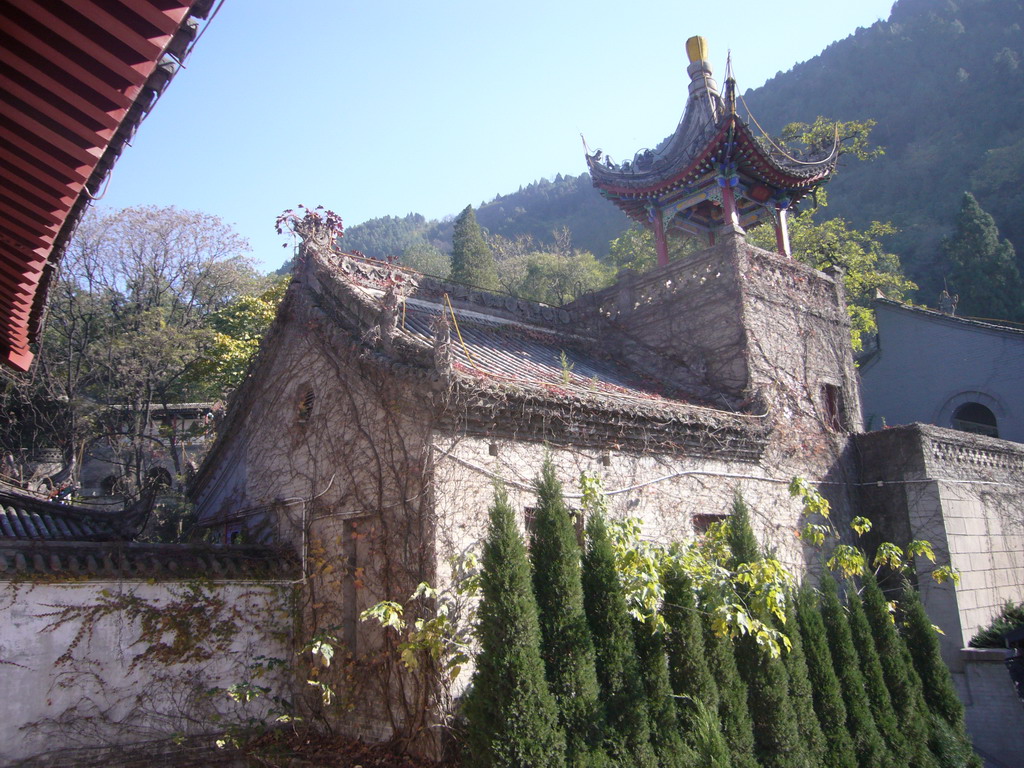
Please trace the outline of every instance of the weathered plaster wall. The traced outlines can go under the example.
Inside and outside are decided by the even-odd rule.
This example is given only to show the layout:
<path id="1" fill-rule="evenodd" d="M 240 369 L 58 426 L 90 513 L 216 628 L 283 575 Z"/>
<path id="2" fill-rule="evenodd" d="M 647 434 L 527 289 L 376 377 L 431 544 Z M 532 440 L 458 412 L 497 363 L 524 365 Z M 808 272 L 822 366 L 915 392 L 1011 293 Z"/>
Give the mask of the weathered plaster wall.
<path id="1" fill-rule="evenodd" d="M 644 538 L 666 544 L 694 536 L 694 515 L 727 516 L 737 491 L 747 500 L 758 535 L 767 544 L 778 549 L 780 558 L 802 570 L 804 559 L 803 550 L 794 534 L 801 508 L 787 493 L 788 478 L 757 464 L 681 455 L 673 456 L 617 450 L 584 450 L 548 443 L 437 435 L 433 443 L 439 539 L 444 543 L 437 551 L 440 559 L 483 541 L 486 532 L 487 510 L 492 504 L 495 479 L 503 482 L 522 525 L 527 509 L 537 504 L 533 487 L 546 456 L 550 454 L 570 505 L 580 506 L 579 480 L 581 471 L 600 476 L 609 501 L 609 513 L 612 518 L 636 517 L 642 519 Z"/>
<path id="2" fill-rule="evenodd" d="M 372 740 L 387 738 L 410 711 L 425 708 L 414 703 L 421 694 L 413 677 L 398 681 L 380 658 L 394 652 L 395 635 L 359 619 L 361 613 L 383 599 L 405 602 L 420 581 L 434 582 L 433 504 L 426 447 L 432 420 L 422 388 L 389 367 L 385 356 L 363 346 L 346 329 L 366 319 L 343 316 L 348 311 L 310 271 L 298 276 L 256 371 L 233 400 L 231 417 L 193 494 L 204 523 L 227 533 L 240 529 L 243 536 L 268 536 L 291 543 L 300 554 L 305 580 L 301 607 L 304 638 L 327 634 L 338 638 L 337 659 L 323 679 L 339 698 L 345 731 Z M 307 707 L 319 708 L 314 696 L 307 696 Z"/>
<path id="3" fill-rule="evenodd" d="M 294 653 L 291 635 L 291 585 L 278 583 L 208 582 L 202 592 L 224 605 L 214 617 L 231 624 L 227 647 L 204 659 L 200 656 L 186 663 L 144 661 L 131 668 L 134 659 L 159 642 L 173 644 L 172 632 L 148 637 L 124 609 L 99 616 L 91 628 L 80 619 L 61 620 L 57 614 L 64 608 L 86 609 L 104 602 L 128 605 L 132 601 L 159 607 L 180 600 L 187 590 L 182 583 L 133 581 L 0 581 L 0 606 L 4 612 L 0 630 L 0 764 L 42 753 L 55 753 L 40 764 L 73 766 L 76 750 L 170 739 L 173 735 L 222 734 L 233 724 L 266 717 L 271 700 L 263 697 L 245 705 L 234 703 L 222 689 L 254 678 L 252 667 L 259 656 L 289 660 Z M 277 672 L 257 681 L 290 699 L 293 681 Z M 213 638 L 190 638 L 206 648 Z"/>
<path id="4" fill-rule="evenodd" d="M 879 332 L 877 350 L 862 366 L 865 417 L 870 428 L 922 422 L 950 428 L 953 411 L 964 402 L 977 402 L 989 408 L 996 417 L 1000 438 L 1024 443 L 1024 400 L 1020 395 L 1024 379 L 1024 331 L 993 326 L 883 301 L 876 304 Z"/>

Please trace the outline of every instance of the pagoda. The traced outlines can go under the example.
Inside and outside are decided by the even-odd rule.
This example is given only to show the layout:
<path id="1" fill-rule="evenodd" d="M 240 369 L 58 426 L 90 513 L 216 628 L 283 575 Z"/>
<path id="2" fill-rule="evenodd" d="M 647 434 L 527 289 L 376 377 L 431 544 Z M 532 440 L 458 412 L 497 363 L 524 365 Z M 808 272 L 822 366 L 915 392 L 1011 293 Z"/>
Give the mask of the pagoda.
<path id="1" fill-rule="evenodd" d="M 676 232 L 705 237 L 713 246 L 717 232 L 731 231 L 743 234 L 746 229 L 766 221 L 773 222 L 779 253 L 790 255 L 786 214 L 798 201 L 828 179 L 835 170 L 839 152 L 838 135 L 831 149 L 815 157 L 797 158 L 758 129 L 758 136 L 737 113 L 735 82 L 728 67 L 724 99 L 713 78 L 704 38 L 694 37 L 687 40 L 689 94 L 684 113 L 674 133 L 653 150 L 640 150 L 631 161 L 615 164 L 599 150 L 586 155 L 593 183 L 605 198 L 611 200 L 631 218 L 654 230 L 659 265 L 668 264 L 667 235 Z"/>

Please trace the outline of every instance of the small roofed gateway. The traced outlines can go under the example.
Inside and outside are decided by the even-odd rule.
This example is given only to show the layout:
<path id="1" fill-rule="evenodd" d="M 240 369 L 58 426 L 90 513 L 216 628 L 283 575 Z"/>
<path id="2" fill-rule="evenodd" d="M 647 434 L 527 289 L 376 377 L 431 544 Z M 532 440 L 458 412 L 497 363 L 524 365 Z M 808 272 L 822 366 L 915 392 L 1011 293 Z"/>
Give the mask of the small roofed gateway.
<path id="1" fill-rule="evenodd" d="M 632 160 L 616 164 L 599 150 L 586 156 L 593 182 L 603 195 L 633 219 L 654 230 L 659 266 L 668 263 L 667 236 L 674 232 L 704 238 L 712 246 L 723 227 L 741 231 L 765 221 L 774 224 L 778 253 L 790 255 L 787 221 L 788 210 L 833 174 L 839 155 L 838 134 L 832 147 L 813 157 L 795 157 L 792 150 L 781 147 L 758 127 L 756 133 L 736 112 L 736 84 L 728 67 L 724 98 L 719 92 L 708 59 L 707 44 L 703 37 L 692 37 L 686 43 L 691 81 L 685 111 L 674 133 L 652 150 L 639 150 Z"/>

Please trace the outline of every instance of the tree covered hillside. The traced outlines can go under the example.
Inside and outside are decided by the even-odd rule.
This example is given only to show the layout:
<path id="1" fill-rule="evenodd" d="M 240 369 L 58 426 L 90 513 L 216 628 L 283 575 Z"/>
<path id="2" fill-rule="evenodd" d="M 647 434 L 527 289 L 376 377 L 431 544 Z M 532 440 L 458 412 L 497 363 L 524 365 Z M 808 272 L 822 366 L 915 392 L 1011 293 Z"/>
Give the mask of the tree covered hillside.
<path id="1" fill-rule="evenodd" d="M 553 181 L 542 179 L 530 183 L 516 192 L 495 197 L 492 201 L 482 203 L 475 211 L 477 221 L 489 236 L 499 236 L 508 240 L 529 236 L 538 247 L 556 246 L 556 233 L 569 228 L 573 246 L 602 258 L 608 255 L 610 241 L 619 236 L 628 225 L 626 216 L 602 198 L 591 182 L 589 174 L 584 173 L 578 176 L 557 175 Z M 391 259 L 432 274 L 447 274 L 448 256 L 451 252 L 454 216 L 439 221 L 426 219 L 418 213 L 411 213 L 403 217 L 389 216 L 380 217 L 346 228 L 343 244 L 345 250 L 358 251 L 372 258 Z"/>
<path id="2" fill-rule="evenodd" d="M 1018 0 L 898 0 L 889 18 L 828 47 L 818 56 L 770 79 L 763 87 L 744 93 L 744 101 L 763 128 L 774 135 L 791 121 L 811 122 L 818 114 L 844 120 L 869 118 L 878 121 L 871 139 L 885 147 L 885 155 L 873 162 L 848 165 L 829 186 L 830 204 L 824 216 L 842 216 L 861 228 L 873 220 L 891 221 L 900 229 L 891 242 L 910 278 L 920 285 L 919 301 L 933 304 L 948 270 L 939 245 L 952 231 L 964 191 L 971 191 L 1020 253 L 1024 252 L 1024 193 L 1019 182 L 1024 172 L 1024 32 L 1024 4 Z"/>
<path id="3" fill-rule="evenodd" d="M 1024 272 L 1024 129 L 1024 0 L 897 0 L 890 17 L 833 44 L 816 57 L 772 78 L 762 87 L 746 92 L 738 105 L 742 114 L 748 106 L 758 124 L 775 137 L 790 123 L 813 123 L 818 116 L 845 121 L 876 120 L 869 142 L 884 147 L 884 155 L 868 162 L 840 160 L 840 173 L 827 186 L 829 206 L 818 209 L 817 221 L 836 220 L 840 226 L 881 232 L 872 222 L 893 222 L 897 231 L 882 240 L 885 251 L 894 253 L 908 278 L 920 287 L 915 299 L 933 305 L 946 283 L 952 293 L 972 294 L 980 282 L 1006 282 L 1001 276 L 953 262 L 945 242 L 953 236 L 964 193 L 969 192 L 1015 248 L 1015 272 Z M 475 215 L 500 264 L 504 257 L 500 240 L 525 242 L 533 251 L 566 253 L 565 230 L 569 233 L 572 249 L 591 254 L 611 272 L 632 260 L 609 252 L 613 238 L 623 245 L 628 219 L 594 189 L 588 174 L 541 179 L 480 205 Z M 377 258 L 391 258 L 431 274 L 448 275 L 453 217 L 433 222 L 416 213 L 370 220 L 347 229 L 343 247 Z M 988 318 L 1024 319 L 1024 297 L 1018 289 L 1007 312 L 983 305 L 970 310 Z M 827 254 L 797 256 L 809 262 L 831 262 Z"/>

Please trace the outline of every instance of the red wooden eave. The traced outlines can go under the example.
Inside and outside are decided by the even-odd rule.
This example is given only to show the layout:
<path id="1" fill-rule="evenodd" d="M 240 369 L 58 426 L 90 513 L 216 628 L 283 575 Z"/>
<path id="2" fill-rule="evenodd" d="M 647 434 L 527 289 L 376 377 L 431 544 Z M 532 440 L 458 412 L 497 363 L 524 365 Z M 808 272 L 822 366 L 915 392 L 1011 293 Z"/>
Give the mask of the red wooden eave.
<path id="1" fill-rule="evenodd" d="M 48 286 L 66 244 L 91 195 L 96 194 L 117 157 L 171 76 L 174 66 L 162 61 L 169 52 L 181 57 L 194 33 L 190 17 L 204 18 L 214 0 L 6 0 L 0 4 L 0 218 L 0 361 L 18 370 L 28 370 L 34 357 L 31 348 L 40 330 Z"/>

